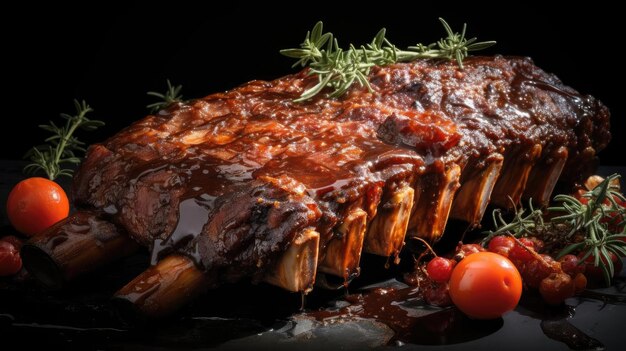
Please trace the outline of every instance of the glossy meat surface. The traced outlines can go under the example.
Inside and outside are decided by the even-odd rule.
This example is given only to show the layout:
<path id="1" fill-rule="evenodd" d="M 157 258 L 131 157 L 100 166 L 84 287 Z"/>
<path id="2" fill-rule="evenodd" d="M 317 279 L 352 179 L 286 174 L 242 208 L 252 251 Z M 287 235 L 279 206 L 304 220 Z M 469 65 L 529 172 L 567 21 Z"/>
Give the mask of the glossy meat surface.
<path id="1" fill-rule="evenodd" d="M 355 85 L 342 98 L 330 99 L 319 96 L 302 104 L 292 101 L 317 81 L 305 71 L 269 82 L 253 81 L 232 90 L 174 106 L 138 121 L 103 143 L 92 146 L 74 181 L 74 197 L 78 206 L 97 211 L 125 229 L 135 240 L 152 249 L 155 260 L 175 250 L 191 255 L 207 270 L 233 280 L 246 276 L 258 276 L 291 242 L 298 231 L 313 226 L 322 234 L 322 248 L 334 237 L 333 229 L 356 202 L 373 216 L 385 184 L 401 181 L 409 182 L 425 173 L 441 173 L 452 165 L 479 165 L 489 155 L 541 144 L 545 155 L 562 146 L 569 148 L 569 157 L 563 175 L 570 178 L 580 174 L 610 139 L 608 110 L 595 98 L 581 95 L 534 65 L 529 58 L 468 57 L 462 71 L 451 61 L 426 60 L 374 68 L 369 76 L 373 91 Z"/>

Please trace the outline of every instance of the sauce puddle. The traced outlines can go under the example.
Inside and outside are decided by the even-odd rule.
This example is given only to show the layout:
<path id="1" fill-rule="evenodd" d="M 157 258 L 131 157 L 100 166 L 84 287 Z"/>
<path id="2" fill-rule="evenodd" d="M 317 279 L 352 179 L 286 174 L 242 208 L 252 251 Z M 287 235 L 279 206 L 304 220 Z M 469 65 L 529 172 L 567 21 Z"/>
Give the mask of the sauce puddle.
<path id="1" fill-rule="evenodd" d="M 387 288 L 378 288 L 362 293 L 346 295 L 342 301 L 338 302 L 339 307 L 334 309 L 326 309 L 307 312 L 303 315 L 313 318 L 323 324 L 343 323 L 361 319 L 370 319 L 383 323 L 393 330 L 394 335 L 387 344 L 401 345 L 407 343 L 426 345 L 439 345 L 460 343 L 480 338 L 493 333 L 500 329 L 503 324 L 502 319 L 483 321 L 472 320 L 461 313 L 455 308 L 440 308 L 430 306 L 424 303 L 416 287 L 398 288 L 391 287 Z"/>
<path id="2" fill-rule="evenodd" d="M 391 329 L 394 334 L 386 345 L 402 345 L 406 344 L 427 345 L 442 345 L 462 343 L 481 338 L 497 332 L 504 324 L 504 320 L 500 318 L 493 320 L 472 320 L 454 307 L 440 308 L 427 305 L 423 300 L 417 287 L 390 286 L 372 288 L 359 293 L 349 294 L 336 301 L 334 307 L 304 312 L 303 315 L 319 322 L 322 326 L 349 323 L 361 320 L 371 320 L 382 323 Z M 537 295 L 522 299 L 517 310 L 519 314 L 540 321 L 539 326 L 541 331 L 546 337 L 563 343 L 573 350 L 601 350 L 605 348 L 602 342 L 586 334 L 580 329 L 569 322 L 575 316 L 575 307 L 567 305 L 556 307 L 547 307 Z M 589 290 L 582 295 L 593 295 L 593 298 L 615 303 L 623 302 L 625 296 Z"/>

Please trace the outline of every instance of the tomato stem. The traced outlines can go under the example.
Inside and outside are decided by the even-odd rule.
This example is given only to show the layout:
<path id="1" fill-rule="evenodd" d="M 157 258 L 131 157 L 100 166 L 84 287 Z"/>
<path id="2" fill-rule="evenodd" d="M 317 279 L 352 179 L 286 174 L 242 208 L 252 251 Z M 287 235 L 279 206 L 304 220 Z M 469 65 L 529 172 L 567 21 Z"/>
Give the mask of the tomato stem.
<path id="1" fill-rule="evenodd" d="M 436 257 L 438 257 L 438 256 L 434 250 L 430 245 L 428 242 L 421 238 L 414 236 L 413 236 L 409 238 L 412 239 L 414 239 L 419 241 L 423 243 L 430 252 Z M 420 256 L 420 257 L 421 258 L 423 255 Z"/>

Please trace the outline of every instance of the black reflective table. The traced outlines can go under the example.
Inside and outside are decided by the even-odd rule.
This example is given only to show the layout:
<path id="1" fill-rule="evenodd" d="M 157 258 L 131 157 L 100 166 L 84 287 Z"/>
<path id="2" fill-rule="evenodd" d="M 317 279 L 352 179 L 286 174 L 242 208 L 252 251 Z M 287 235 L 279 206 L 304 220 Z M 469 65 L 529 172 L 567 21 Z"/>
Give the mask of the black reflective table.
<path id="1" fill-rule="evenodd" d="M 393 267 L 385 269 L 385 259 L 364 254 L 362 275 L 348 290 L 329 291 L 317 289 L 302 301 L 301 296 L 265 284 L 255 285 L 244 283 L 226 286 L 207 293 L 176 315 L 161 321 L 135 319 L 123 314 L 110 299 L 111 294 L 148 266 L 148 255 L 142 252 L 80 279 L 61 291 L 49 293 L 30 280 L 20 281 L 0 277 L 0 350 L 40 346 L 67 349 L 128 349 L 137 350 L 204 349 L 213 348 L 229 350 L 252 349 L 294 349 L 305 350 L 382 348 L 467 350 L 482 349 L 534 350 L 602 349 L 621 350 L 626 340 L 626 282 L 623 271 L 613 287 L 589 291 L 582 297 L 568 299 L 565 306 L 549 307 L 540 302 L 534 294 L 526 294 L 517 309 L 494 321 L 473 321 L 452 308 L 444 309 L 429 308 L 416 299 L 388 299 L 391 307 L 398 309 L 411 327 L 401 330 L 381 320 L 356 318 L 329 318 L 321 322 L 312 311 L 324 310 L 332 316 L 332 311 L 352 304 L 357 309 L 363 307 L 353 301 L 355 296 L 367 297 L 385 291 L 406 291 L 406 286 L 399 281 L 401 270 Z M 23 162 L 0 161 L 0 202 L 2 209 L 0 235 L 13 234 L 12 229 L 7 225 L 4 209 L 7 193 L 16 182 L 23 178 L 20 171 Z M 602 167 L 599 173 L 606 174 L 626 169 Z"/>

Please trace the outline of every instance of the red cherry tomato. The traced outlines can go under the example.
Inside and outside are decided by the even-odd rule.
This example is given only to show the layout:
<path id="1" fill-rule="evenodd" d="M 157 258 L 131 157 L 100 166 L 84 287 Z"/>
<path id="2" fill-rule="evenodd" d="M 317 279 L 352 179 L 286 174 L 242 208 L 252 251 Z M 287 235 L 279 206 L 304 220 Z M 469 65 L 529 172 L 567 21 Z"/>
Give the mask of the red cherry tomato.
<path id="1" fill-rule="evenodd" d="M 20 232 L 28 236 L 34 235 L 46 229 L 61 220 L 67 217 L 69 213 L 69 202 L 66 194 L 62 188 L 56 183 L 50 180 L 37 177 L 33 177 L 22 181 L 15 186 L 9 195 L 7 203 L 7 214 L 12 225 Z"/>
<path id="2" fill-rule="evenodd" d="M 433 281 L 442 283 L 447 282 L 450 278 L 452 270 L 454 266 L 455 261 L 451 260 L 438 256 L 429 261 L 426 268 L 428 275 Z"/>
<path id="3" fill-rule="evenodd" d="M 6 276 L 15 274 L 20 271 L 22 265 L 22 261 L 18 251 L 11 243 L 4 241 L 0 241 L 0 276 Z"/>
<path id="4" fill-rule="evenodd" d="M 545 246 L 545 242 L 542 240 L 536 237 L 528 237 L 528 241 L 529 240 L 533 243 L 533 247 L 535 251 L 535 252 L 540 253 L 542 252 Z"/>
<path id="5" fill-rule="evenodd" d="M 582 273 L 577 273 L 573 279 L 574 281 L 575 289 L 575 293 L 579 293 L 583 291 L 586 288 L 587 284 L 587 280 L 586 276 Z"/>
<path id="6" fill-rule="evenodd" d="M 15 248 L 15 249 L 19 251 L 23 245 L 23 244 L 22 240 L 17 237 L 13 235 L 9 235 L 0 238 L 0 241 L 3 241 L 11 243 Z"/>
<path id="7" fill-rule="evenodd" d="M 479 252 L 483 252 L 487 250 L 480 245 L 476 244 L 464 244 L 460 241 L 457 246 L 455 251 L 454 260 L 459 261 L 460 261 L 466 257 L 473 254 Z"/>
<path id="8" fill-rule="evenodd" d="M 530 239 L 526 238 L 521 238 L 518 243 L 516 242 L 515 246 L 510 250 L 509 255 L 510 259 L 515 262 L 526 263 L 534 259 L 536 257 L 528 250 L 534 250 L 534 243 Z M 521 243 L 522 245 L 518 244 Z"/>
<path id="9" fill-rule="evenodd" d="M 568 274 L 572 277 L 574 277 L 579 273 L 585 273 L 585 265 L 580 263 L 579 259 L 576 255 L 568 254 L 560 258 L 559 261 L 561 264 L 562 271 Z"/>
<path id="10" fill-rule="evenodd" d="M 602 268 L 594 265 L 594 256 L 588 256 L 585 260 L 584 264 L 586 277 L 592 282 L 605 284 L 604 272 Z M 610 252 L 610 257 L 614 267 L 614 273 L 612 278 L 617 277 L 621 272 L 623 268 L 622 262 L 621 258 L 617 257 L 614 253 Z M 602 255 L 601 264 L 607 264 L 606 260 Z M 578 258 L 580 259 L 585 253 L 580 253 Z"/>
<path id="11" fill-rule="evenodd" d="M 522 290 L 522 277 L 511 261 L 500 255 L 489 252 L 479 252 L 468 256 L 458 263 L 454 269 L 450 281 L 450 296 L 454 304 L 463 312 L 472 318 L 481 319 L 490 319 L 497 318 L 506 312 L 515 308 L 521 296 Z"/>
<path id="12" fill-rule="evenodd" d="M 607 212 L 605 217 L 601 218 L 600 222 L 607 225 L 609 230 L 612 232 L 617 233 L 621 232 L 623 229 L 624 216 L 616 212 Z M 589 198 L 581 196 L 587 192 L 583 189 L 579 189 L 573 196 L 577 198 L 582 204 L 587 205 L 589 202 Z M 621 199 L 617 196 L 612 196 L 613 200 L 617 203 L 617 205 L 622 207 L 626 207 L 626 202 Z M 604 199 L 603 205 L 607 210 L 611 208 L 613 203 L 608 199 Z M 594 183 L 596 186 L 598 185 Z"/>
<path id="13" fill-rule="evenodd" d="M 538 288 L 543 280 L 551 274 L 561 272 L 561 268 L 560 263 L 558 263 L 549 255 L 541 254 L 542 260 L 533 259 L 525 264 L 523 268 L 521 273 L 524 281 L 528 286 L 534 288 Z"/>
<path id="14" fill-rule="evenodd" d="M 576 284 L 567 273 L 552 273 L 541 281 L 539 288 L 540 293 L 545 301 L 549 304 L 556 305 L 563 303 L 564 300 L 574 295 L 576 290 Z"/>
<path id="15" fill-rule="evenodd" d="M 514 239 L 508 236 L 503 235 L 499 235 L 492 238 L 489 242 L 488 247 L 489 251 L 499 254 L 503 256 L 508 257 L 510 251 L 516 244 Z"/>

